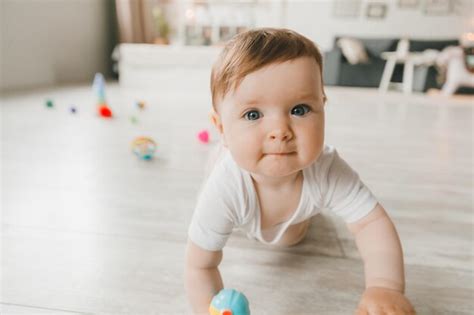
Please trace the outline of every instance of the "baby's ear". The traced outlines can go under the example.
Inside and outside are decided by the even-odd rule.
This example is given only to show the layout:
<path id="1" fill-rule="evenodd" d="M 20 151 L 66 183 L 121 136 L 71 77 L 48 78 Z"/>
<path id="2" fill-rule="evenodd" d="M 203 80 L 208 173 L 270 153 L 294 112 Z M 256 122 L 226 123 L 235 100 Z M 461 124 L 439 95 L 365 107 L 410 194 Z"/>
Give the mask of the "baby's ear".
<path id="1" fill-rule="evenodd" d="M 213 108 L 209 114 L 210 119 L 212 123 L 216 128 L 221 135 L 222 135 L 223 131 L 223 128 L 220 116 L 218 114 Z"/>
<path id="2" fill-rule="evenodd" d="M 221 118 L 217 112 L 216 113 L 215 109 L 212 109 L 209 115 L 210 119 L 212 123 L 215 127 L 219 133 L 220 135 L 224 146 L 226 146 L 226 143 L 223 131 L 223 126 Z"/>

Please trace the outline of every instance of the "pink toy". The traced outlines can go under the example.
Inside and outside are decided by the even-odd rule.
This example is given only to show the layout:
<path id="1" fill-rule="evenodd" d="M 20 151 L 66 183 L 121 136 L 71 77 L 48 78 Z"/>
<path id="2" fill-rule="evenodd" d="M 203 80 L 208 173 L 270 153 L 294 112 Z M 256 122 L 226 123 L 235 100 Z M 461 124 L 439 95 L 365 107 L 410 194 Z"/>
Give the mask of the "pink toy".
<path id="1" fill-rule="evenodd" d="M 200 142 L 205 143 L 207 144 L 209 141 L 209 134 L 207 130 L 203 130 L 198 133 L 198 138 Z"/>

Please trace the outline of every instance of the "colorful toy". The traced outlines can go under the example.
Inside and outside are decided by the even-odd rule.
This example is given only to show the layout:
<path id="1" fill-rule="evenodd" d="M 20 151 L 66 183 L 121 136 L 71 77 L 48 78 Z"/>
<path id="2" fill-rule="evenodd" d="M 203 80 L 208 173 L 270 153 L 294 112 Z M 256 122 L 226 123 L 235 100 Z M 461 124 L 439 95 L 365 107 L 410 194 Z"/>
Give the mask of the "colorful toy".
<path id="1" fill-rule="evenodd" d="M 206 143 L 206 145 L 209 141 L 209 132 L 207 130 L 203 130 L 199 132 L 197 136 L 199 141 L 203 143 Z"/>
<path id="2" fill-rule="evenodd" d="M 100 73 L 96 73 L 94 78 L 93 85 L 93 89 L 95 92 L 97 96 L 98 100 L 98 112 L 101 117 L 108 118 L 112 117 L 112 112 L 108 106 L 106 101 L 105 94 L 105 81 L 103 75 Z"/>
<path id="3" fill-rule="evenodd" d="M 137 124 L 138 123 L 138 119 L 134 116 L 132 116 L 131 115 L 130 120 L 132 124 Z"/>
<path id="4" fill-rule="evenodd" d="M 54 104 L 52 100 L 51 99 L 47 99 L 45 103 L 46 107 L 51 108 L 55 105 Z"/>
<path id="5" fill-rule="evenodd" d="M 145 107 L 145 102 L 143 101 L 137 101 L 136 104 L 139 109 L 143 110 Z"/>
<path id="6" fill-rule="evenodd" d="M 101 105 L 103 106 L 99 106 L 98 110 L 101 117 L 108 118 L 112 117 L 112 113 L 110 109 L 105 105 Z"/>
<path id="7" fill-rule="evenodd" d="M 249 303 L 246 297 L 242 293 L 237 291 L 233 289 L 222 289 L 212 300 L 209 309 L 210 315 L 250 315 Z"/>
<path id="8" fill-rule="evenodd" d="M 155 140 L 154 142 L 151 138 L 145 137 L 137 137 L 132 143 L 132 151 L 140 158 L 144 160 L 151 160 L 153 157 L 157 146 Z"/>

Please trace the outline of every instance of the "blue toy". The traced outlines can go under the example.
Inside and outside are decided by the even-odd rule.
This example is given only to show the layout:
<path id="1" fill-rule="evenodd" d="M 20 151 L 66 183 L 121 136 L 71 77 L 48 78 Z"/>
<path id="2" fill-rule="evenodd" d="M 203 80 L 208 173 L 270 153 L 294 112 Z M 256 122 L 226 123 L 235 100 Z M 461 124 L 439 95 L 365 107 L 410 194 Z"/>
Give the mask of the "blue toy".
<path id="1" fill-rule="evenodd" d="M 104 76 L 100 73 L 96 73 L 94 78 L 93 85 L 93 89 L 96 94 L 97 98 L 98 108 L 98 112 L 101 117 L 108 118 L 112 117 L 112 112 L 110 108 L 108 106 L 106 101 L 105 92 L 105 81 Z"/>
<path id="2" fill-rule="evenodd" d="M 249 303 L 246 297 L 242 293 L 237 291 L 233 289 L 222 289 L 212 300 L 209 309 L 210 315 L 250 315 Z"/>
<path id="3" fill-rule="evenodd" d="M 97 103 L 100 104 L 106 104 L 105 89 L 105 81 L 104 76 L 100 73 L 96 73 L 94 77 L 93 84 L 93 86 L 92 86 L 97 98 Z"/>

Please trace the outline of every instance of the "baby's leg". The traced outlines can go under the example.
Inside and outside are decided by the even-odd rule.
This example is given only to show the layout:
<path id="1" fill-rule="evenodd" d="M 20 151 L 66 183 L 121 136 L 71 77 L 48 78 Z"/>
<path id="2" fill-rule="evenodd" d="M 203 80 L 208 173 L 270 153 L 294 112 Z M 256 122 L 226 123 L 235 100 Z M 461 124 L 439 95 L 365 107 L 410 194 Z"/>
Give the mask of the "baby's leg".
<path id="1" fill-rule="evenodd" d="M 305 237 L 309 227 L 310 226 L 311 218 L 308 219 L 295 225 L 291 225 L 283 235 L 279 242 L 278 241 L 277 246 L 279 246 L 288 247 L 293 246 L 301 242 Z"/>

